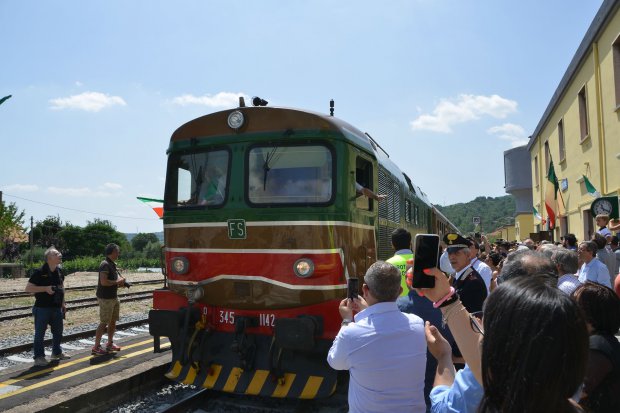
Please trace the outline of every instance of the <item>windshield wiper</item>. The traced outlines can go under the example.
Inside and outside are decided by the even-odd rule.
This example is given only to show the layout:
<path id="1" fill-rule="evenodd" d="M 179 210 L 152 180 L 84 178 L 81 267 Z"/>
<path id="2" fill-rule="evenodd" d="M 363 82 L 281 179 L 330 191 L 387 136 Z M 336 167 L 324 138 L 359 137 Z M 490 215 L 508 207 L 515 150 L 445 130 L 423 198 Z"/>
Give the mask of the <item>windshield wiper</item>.
<path id="1" fill-rule="evenodd" d="M 270 167 L 270 162 L 274 160 L 273 159 L 275 156 L 278 149 L 277 145 L 268 153 L 265 159 L 265 161 L 263 165 L 264 175 L 263 180 L 264 192 L 266 189 L 267 175 L 271 168 Z"/>

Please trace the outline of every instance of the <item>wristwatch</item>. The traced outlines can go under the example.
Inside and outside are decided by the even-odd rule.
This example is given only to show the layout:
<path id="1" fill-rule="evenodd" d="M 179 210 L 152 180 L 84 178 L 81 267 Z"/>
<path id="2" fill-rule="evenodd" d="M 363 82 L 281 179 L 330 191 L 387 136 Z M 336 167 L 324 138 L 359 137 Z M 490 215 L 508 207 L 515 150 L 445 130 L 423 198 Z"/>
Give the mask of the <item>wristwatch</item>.
<path id="1" fill-rule="evenodd" d="M 342 320 L 341 326 L 345 326 L 351 323 L 353 321 L 350 319 L 346 318 Z"/>

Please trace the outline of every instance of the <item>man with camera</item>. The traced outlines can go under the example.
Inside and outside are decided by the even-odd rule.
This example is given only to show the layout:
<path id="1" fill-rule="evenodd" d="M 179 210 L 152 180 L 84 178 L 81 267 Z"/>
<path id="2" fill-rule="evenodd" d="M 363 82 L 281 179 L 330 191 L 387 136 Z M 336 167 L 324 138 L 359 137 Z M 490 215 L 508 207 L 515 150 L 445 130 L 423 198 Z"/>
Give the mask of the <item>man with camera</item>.
<path id="1" fill-rule="evenodd" d="M 112 243 L 106 246 L 105 251 L 106 258 L 100 263 L 98 283 L 96 294 L 99 303 L 100 311 L 100 322 L 96 331 L 95 344 L 92 350 L 92 355 L 102 355 L 122 350 L 119 346 L 114 345 L 113 338 L 119 315 L 120 304 L 117 292 L 119 286 L 130 287 L 129 283 L 120 275 L 115 262 L 120 255 L 120 247 Z M 101 343 L 102 334 L 107 331 L 108 338 L 106 348 L 102 348 Z"/>
<path id="2" fill-rule="evenodd" d="M 425 412 L 425 404 L 423 394 L 426 359 L 426 346 L 423 320 L 416 315 L 401 313 L 395 302 L 402 290 L 401 283 L 401 273 L 395 266 L 382 261 L 378 261 L 370 266 L 363 279 L 364 283 L 362 287 L 363 297 L 355 295 L 351 298 L 344 298 L 339 305 L 339 311 L 342 318 L 342 325 L 328 354 L 327 360 L 330 366 L 337 370 L 349 370 L 350 378 L 348 394 L 349 412 Z M 353 317 L 353 311 L 358 312 Z"/>
<path id="3" fill-rule="evenodd" d="M 61 345 L 63 330 L 63 315 L 66 310 L 64 296 L 64 277 L 61 272 L 59 265 L 62 259 L 61 253 L 52 246 L 45 251 L 44 256 L 46 263 L 39 269 L 35 270 L 29 279 L 25 291 L 35 295 L 35 303 L 33 309 L 35 331 L 33 348 L 34 352 L 34 362 L 36 366 L 44 366 L 48 364 L 44 351 L 44 335 L 49 324 L 52 335 L 52 360 L 58 360 L 70 358 L 61 352 Z"/>

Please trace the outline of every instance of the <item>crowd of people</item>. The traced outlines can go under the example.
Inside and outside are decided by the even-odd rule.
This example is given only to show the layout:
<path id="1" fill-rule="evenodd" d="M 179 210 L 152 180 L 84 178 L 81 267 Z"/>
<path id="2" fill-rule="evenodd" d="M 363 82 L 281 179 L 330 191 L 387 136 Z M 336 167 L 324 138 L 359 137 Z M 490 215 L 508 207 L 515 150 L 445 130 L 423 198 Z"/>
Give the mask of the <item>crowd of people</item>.
<path id="1" fill-rule="evenodd" d="M 364 278 L 361 297 L 343 299 L 338 307 L 344 321 L 328 354 L 328 362 L 334 369 L 349 370 L 349 412 L 620 412 L 620 343 L 616 337 L 620 326 L 620 287 L 618 238 L 607 229 L 608 218 L 597 219 L 599 229 L 590 240 L 578 241 L 574 234 L 565 234 L 560 243 L 525 241 L 517 243 L 497 242 L 492 244 L 483 236 L 464 237 L 458 234 L 446 234 L 438 267 L 425 269 L 424 273 L 435 278 L 435 287 L 415 290 L 406 283 L 407 267 L 404 263 L 412 258 L 411 234 L 401 228 L 392 233 L 395 256 L 386 262 L 378 261 L 369 268 Z"/>

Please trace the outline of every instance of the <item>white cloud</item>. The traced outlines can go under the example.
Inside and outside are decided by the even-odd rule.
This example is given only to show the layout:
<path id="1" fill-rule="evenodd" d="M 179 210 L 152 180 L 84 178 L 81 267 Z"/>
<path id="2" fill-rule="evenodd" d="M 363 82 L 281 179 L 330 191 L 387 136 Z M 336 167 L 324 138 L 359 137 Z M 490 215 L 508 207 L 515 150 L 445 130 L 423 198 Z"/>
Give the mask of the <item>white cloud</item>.
<path id="1" fill-rule="evenodd" d="M 76 188 L 66 187 L 48 187 L 46 191 L 53 194 L 74 197 L 108 197 L 114 195 L 109 192 L 103 191 L 94 191 L 87 187 Z"/>
<path id="2" fill-rule="evenodd" d="M 199 105 L 211 107 L 236 107 L 239 102 L 239 97 L 243 97 L 249 104 L 249 96 L 242 93 L 219 92 L 215 95 L 196 96 L 189 94 L 179 96 L 172 98 L 172 103 L 183 106 L 192 105 Z"/>
<path id="3" fill-rule="evenodd" d="M 79 81 L 76 81 L 75 84 L 78 88 L 79 87 L 83 86 L 83 83 Z"/>
<path id="4" fill-rule="evenodd" d="M 519 125 L 510 123 L 506 123 L 499 126 L 495 126 L 488 129 L 487 133 L 494 135 L 503 140 L 507 140 L 511 143 L 512 147 L 516 147 L 524 145 L 528 142 L 528 137 L 527 137 L 524 129 Z"/>
<path id="5" fill-rule="evenodd" d="M 3 187 L 3 190 L 7 192 L 13 192 L 11 191 L 20 192 L 33 192 L 38 191 L 39 187 L 37 185 L 29 184 L 12 184 L 14 185 L 10 185 Z"/>
<path id="6" fill-rule="evenodd" d="M 517 102 L 497 95 L 486 96 L 461 94 L 455 99 L 442 99 L 431 114 L 423 114 L 410 123 L 413 130 L 426 130 L 444 133 L 451 133 L 453 125 L 478 119 L 483 116 L 490 116 L 496 118 L 504 118 L 517 110 Z"/>
<path id="7" fill-rule="evenodd" d="M 108 189 L 117 190 L 122 188 L 122 185 L 117 183 L 113 183 L 107 182 L 103 184 L 103 187 Z"/>
<path id="8" fill-rule="evenodd" d="M 109 96 L 109 95 L 97 92 L 84 92 L 84 93 L 63 98 L 50 99 L 52 109 L 60 110 L 67 109 L 75 109 L 93 112 L 97 112 L 105 108 L 117 105 L 126 106 L 126 102 L 119 96 Z"/>

